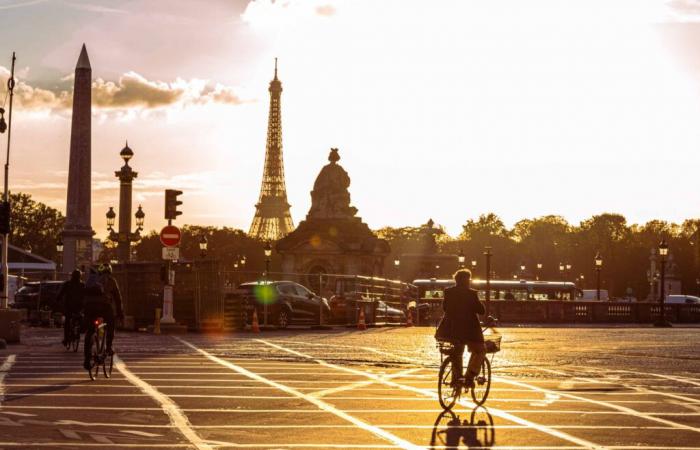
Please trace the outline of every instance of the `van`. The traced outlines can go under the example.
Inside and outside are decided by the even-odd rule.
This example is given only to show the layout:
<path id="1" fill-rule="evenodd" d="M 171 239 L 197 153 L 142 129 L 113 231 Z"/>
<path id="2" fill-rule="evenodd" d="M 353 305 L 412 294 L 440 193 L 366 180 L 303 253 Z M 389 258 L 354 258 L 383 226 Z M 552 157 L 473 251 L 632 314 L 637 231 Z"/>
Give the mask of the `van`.
<path id="1" fill-rule="evenodd" d="M 668 295 L 666 298 L 666 304 L 700 304 L 700 297 L 688 295 Z"/>

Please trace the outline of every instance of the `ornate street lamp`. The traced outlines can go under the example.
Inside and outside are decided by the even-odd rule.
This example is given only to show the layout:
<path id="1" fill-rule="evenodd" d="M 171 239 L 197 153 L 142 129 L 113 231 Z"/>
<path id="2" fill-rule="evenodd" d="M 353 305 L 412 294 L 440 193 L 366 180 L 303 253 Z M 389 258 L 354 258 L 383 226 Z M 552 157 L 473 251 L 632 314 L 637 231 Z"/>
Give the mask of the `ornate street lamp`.
<path id="1" fill-rule="evenodd" d="M 265 277 L 268 277 L 269 275 L 271 259 L 272 251 L 272 247 L 270 241 L 267 241 L 265 246 L 264 249 L 266 269 L 265 272 Z"/>
<path id="2" fill-rule="evenodd" d="M 475 270 L 477 265 L 477 261 L 476 260 L 472 260 L 471 263 L 471 268 L 473 272 Z"/>
<path id="3" fill-rule="evenodd" d="M 491 268 L 491 259 L 492 255 L 490 246 L 486 246 L 483 254 L 486 259 L 486 264 L 485 268 L 486 274 L 486 316 L 488 317 L 490 314 L 490 290 Z M 476 266 L 475 262 L 473 260 L 473 266 Z"/>
<path id="4" fill-rule="evenodd" d="M 396 277 L 400 279 L 400 258 L 397 256 L 393 259 L 394 269 Z"/>
<path id="5" fill-rule="evenodd" d="M 525 278 L 525 274 L 526 266 L 524 262 L 523 261 L 520 265 L 520 275 L 523 280 Z"/>
<path id="6" fill-rule="evenodd" d="M 461 248 L 458 255 L 459 269 L 464 268 L 465 258 L 465 256 Z"/>
<path id="7" fill-rule="evenodd" d="M 145 214 L 140 204 L 134 216 L 136 225 L 136 230 L 132 232 L 132 187 L 133 181 L 139 174 L 129 165 L 129 161 L 133 158 L 134 153 L 127 143 L 119 154 L 125 164 L 118 171 L 114 172 L 120 183 L 119 198 L 119 217 L 118 230 L 114 231 L 115 220 L 117 216 L 112 206 L 107 213 L 107 222 L 109 234 L 108 238 L 117 244 L 117 250 L 118 260 L 123 263 L 128 263 L 131 259 L 133 255 L 131 251 L 131 244 L 140 241 L 141 237 L 140 233 L 143 229 L 145 218 Z"/>
<path id="8" fill-rule="evenodd" d="M 58 269 L 58 273 L 60 274 L 62 269 L 61 265 L 62 255 L 64 249 L 64 245 L 62 240 L 60 236 L 59 237 L 56 243 L 57 257 L 58 262 L 57 265 Z"/>
<path id="9" fill-rule="evenodd" d="M 199 241 L 199 246 L 201 258 L 205 258 L 207 253 L 208 245 L 208 241 L 206 237 L 206 235 L 202 234 Z"/>
<path id="10" fill-rule="evenodd" d="M 597 277 L 596 286 L 596 298 L 599 302 L 600 299 L 601 283 L 600 276 L 601 278 L 601 271 L 603 263 L 603 260 L 599 252 L 597 252 L 594 260 L 596 273 Z"/>
<path id="11" fill-rule="evenodd" d="M 660 277 L 660 299 L 659 297 L 660 314 L 658 319 L 653 325 L 657 327 L 671 327 L 671 323 L 666 320 L 665 313 L 665 269 L 668 252 L 668 246 L 664 238 L 660 243 L 658 249 L 661 264 Z"/>
<path id="12" fill-rule="evenodd" d="M 139 232 L 143 230 L 143 228 L 145 220 L 145 214 L 142 209 L 142 205 L 139 205 L 136 213 L 135 214 L 135 221 L 137 228 Z"/>
<path id="13" fill-rule="evenodd" d="M 112 206 L 110 206 L 108 211 L 106 214 L 107 224 L 107 228 L 110 233 L 114 232 L 113 228 L 115 223 L 116 215 L 114 211 Z"/>
<path id="14" fill-rule="evenodd" d="M 559 264 L 559 268 L 560 280 L 564 281 L 564 272 L 565 268 L 564 264 L 560 262 Z"/>
<path id="15" fill-rule="evenodd" d="M 537 263 L 536 265 L 537 269 L 537 273 L 536 280 L 539 281 L 542 267 L 543 267 L 542 263 Z"/>

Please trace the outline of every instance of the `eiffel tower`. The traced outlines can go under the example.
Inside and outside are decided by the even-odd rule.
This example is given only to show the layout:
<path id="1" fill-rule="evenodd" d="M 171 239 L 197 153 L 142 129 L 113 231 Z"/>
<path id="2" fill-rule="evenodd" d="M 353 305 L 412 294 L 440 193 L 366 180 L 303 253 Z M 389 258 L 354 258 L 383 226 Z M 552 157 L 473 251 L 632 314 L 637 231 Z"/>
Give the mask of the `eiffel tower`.
<path id="1" fill-rule="evenodd" d="M 275 67 L 274 78 L 270 83 L 269 89 L 270 95 L 270 102 L 264 170 L 259 200 L 256 206 L 256 212 L 248 235 L 262 240 L 275 241 L 285 236 L 294 229 L 290 212 L 290 206 L 287 199 L 282 152 L 281 103 L 282 84 L 277 77 L 277 58 L 275 58 Z"/>

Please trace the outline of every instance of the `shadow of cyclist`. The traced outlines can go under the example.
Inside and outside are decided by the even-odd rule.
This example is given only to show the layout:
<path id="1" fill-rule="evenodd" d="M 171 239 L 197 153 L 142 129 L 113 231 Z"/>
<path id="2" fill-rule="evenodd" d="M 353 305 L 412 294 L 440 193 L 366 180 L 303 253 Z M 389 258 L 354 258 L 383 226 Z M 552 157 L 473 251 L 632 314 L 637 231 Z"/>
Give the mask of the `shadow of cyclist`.
<path id="1" fill-rule="evenodd" d="M 495 431 L 492 417 L 484 406 L 477 406 L 471 413 L 468 420 L 461 420 L 460 417 L 450 410 L 443 411 L 437 418 L 432 433 L 430 446 L 444 448 L 480 448 L 491 448 L 495 443 Z"/>

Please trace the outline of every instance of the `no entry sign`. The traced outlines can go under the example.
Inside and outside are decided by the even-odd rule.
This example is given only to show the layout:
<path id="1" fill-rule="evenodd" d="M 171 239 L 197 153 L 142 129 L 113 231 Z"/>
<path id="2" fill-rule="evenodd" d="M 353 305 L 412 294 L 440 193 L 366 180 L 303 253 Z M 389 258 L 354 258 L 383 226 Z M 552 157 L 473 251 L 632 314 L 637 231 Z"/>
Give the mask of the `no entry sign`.
<path id="1" fill-rule="evenodd" d="M 163 228 L 160 233 L 160 240 L 163 245 L 167 247 L 174 247 L 180 244 L 181 236 L 181 232 L 177 227 L 172 225 L 168 225 Z"/>

